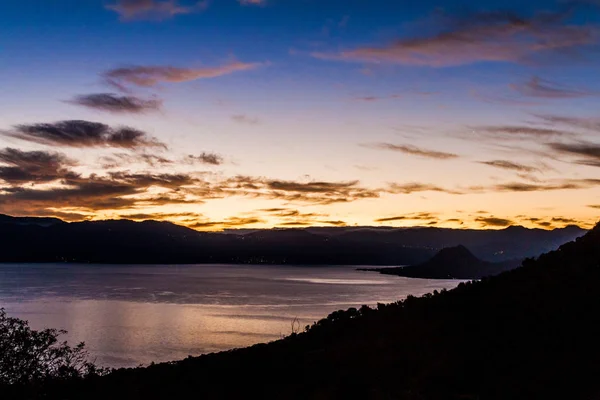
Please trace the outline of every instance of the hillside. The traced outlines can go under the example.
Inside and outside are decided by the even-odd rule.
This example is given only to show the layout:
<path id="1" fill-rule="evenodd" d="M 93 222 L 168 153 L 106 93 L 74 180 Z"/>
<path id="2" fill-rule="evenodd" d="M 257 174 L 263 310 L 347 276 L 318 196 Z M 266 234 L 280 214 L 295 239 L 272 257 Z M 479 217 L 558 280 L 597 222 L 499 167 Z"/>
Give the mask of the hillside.
<path id="1" fill-rule="evenodd" d="M 522 267 L 482 281 L 461 284 L 454 290 L 379 306 L 376 311 L 365 307 L 336 312 L 310 327 L 306 333 L 295 334 L 276 342 L 144 368 L 117 371 L 105 377 L 89 379 L 83 382 L 57 383 L 32 393 L 51 399 L 98 399 L 117 398 L 142 399 L 187 398 L 193 396 L 209 399 L 251 398 L 274 399 L 525 399 L 597 399 L 600 395 L 600 384 L 597 379 L 600 362 L 600 290 L 600 225 L 585 236 L 535 260 L 527 260 Z"/>
<path id="2" fill-rule="evenodd" d="M 559 246 L 584 234 L 584 230 L 573 226 L 551 231 L 513 227 L 502 230 L 462 230 L 435 228 L 321 228 L 257 230 L 241 234 L 197 231 L 167 222 L 148 221 L 138 222 L 121 220 L 68 223 L 52 218 L 19 218 L 0 215 L 0 262 L 51 262 L 164 264 L 211 263 L 295 264 L 328 264 L 392 266 L 424 263 L 443 248 L 464 244 L 478 257 L 487 261 L 501 261 L 536 256 Z"/>
<path id="3" fill-rule="evenodd" d="M 521 264 L 521 260 L 511 260 L 495 263 L 483 261 L 476 257 L 464 246 L 459 246 L 443 249 L 439 252 L 431 259 L 424 263 L 405 267 L 373 269 L 384 274 L 414 278 L 433 279 L 479 279 L 484 277 L 496 275 L 502 272 L 510 270 L 517 267 Z"/>

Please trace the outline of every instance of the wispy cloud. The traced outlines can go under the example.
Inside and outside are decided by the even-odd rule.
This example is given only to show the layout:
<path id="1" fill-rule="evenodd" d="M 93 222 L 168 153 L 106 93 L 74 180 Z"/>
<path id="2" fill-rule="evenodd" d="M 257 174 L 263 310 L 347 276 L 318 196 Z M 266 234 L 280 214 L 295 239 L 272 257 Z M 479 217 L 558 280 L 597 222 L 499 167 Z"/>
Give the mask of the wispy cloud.
<path id="1" fill-rule="evenodd" d="M 2 132 L 3 135 L 30 142 L 53 146 L 66 147 L 110 147 L 131 149 L 153 147 L 166 149 L 166 145 L 142 131 L 128 127 L 112 128 L 105 124 L 80 120 L 71 120 L 52 123 L 44 123 L 15 126 L 13 130 Z"/>
<path id="2" fill-rule="evenodd" d="M 368 144 L 363 146 L 378 149 L 387 150 L 399 152 L 406 154 L 429 158 L 444 160 L 451 159 L 460 158 L 457 154 L 425 149 L 410 145 L 398 145 L 390 143 L 376 143 L 372 144 Z"/>
<path id="3" fill-rule="evenodd" d="M 475 221 L 480 223 L 485 227 L 486 226 L 501 227 L 506 227 L 514 224 L 514 222 L 508 219 L 492 217 L 479 217 L 475 219 Z"/>
<path id="4" fill-rule="evenodd" d="M 244 114 L 239 114 L 231 116 L 232 120 L 238 123 L 250 125 L 258 125 L 260 124 L 260 120 L 258 118 L 249 116 Z"/>
<path id="5" fill-rule="evenodd" d="M 600 132 L 600 118 L 596 117 L 575 117 L 555 115 L 541 114 L 535 114 L 535 116 L 543 122 L 552 125 L 558 125 L 567 126 L 571 128 L 582 129 L 593 131 Z"/>
<path id="6" fill-rule="evenodd" d="M 98 94 L 79 95 L 69 102 L 70 103 L 86 107 L 95 110 L 118 114 L 137 114 L 157 111 L 161 109 L 162 105 L 162 101 L 157 99 L 144 99 L 134 96 L 121 96 L 110 93 L 102 93 Z"/>
<path id="7" fill-rule="evenodd" d="M 511 84 L 510 87 L 521 95 L 532 97 L 550 99 L 563 99 L 587 97 L 595 94 L 584 90 L 576 90 L 567 88 L 547 80 L 542 79 L 538 77 L 533 77 L 528 82 L 520 84 Z"/>
<path id="8" fill-rule="evenodd" d="M 160 83 L 175 83 L 191 81 L 202 79 L 214 78 L 238 72 L 257 68 L 263 64 L 257 63 L 246 63 L 237 61 L 222 65 L 211 67 L 187 68 L 182 68 L 171 66 L 137 66 L 123 67 L 110 70 L 104 73 L 104 77 L 109 84 L 121 90 L 127 90 L 128 85 L 143 87 L 150 87 L 155 86 Z"/>
<path id="9" fill-rule="evenodd" d="M 548 146 L 554 151 L 561 154 L 579 156 L 584 157 L 575 161 L 576 164 L 600 167 L 600 144 L 582 142 L 577 143 L 549 143 Z"/>
<path id="10" fill-rule="evenodd" d="M 375 222 L 381 223 L 386 222 L 409 221 L 427 221 L 438 220 L 437 216 L 431 213 L 427 212 L 410 214 L 405 215 L 388 217 L 376 219 Z"/>
<path id="11" fill-rule="evenodd" d="M 145 19 L 159 20 L 168 19 L 181 14 L 188 14 L 205 10 L 208 6 L 209 2 L 206 0 L 197 2 L 192 5 L 180 5 L 177 0 L 118 0 L 113 4 L 107 5 L 106 8 L 119 14 L 121 21 L 127 21 Z"/>
<path id="12" fill-rule="evenodd" d="M 11 148 L 0 149 L 0 180 L 12 185 L 19 185 L 27 183 L 42 183 L 55 181 L 59 179 L 72 178 L 78 176 L 69 169 L 77 163 L 70 159 L 63 154 L 54 152 L 36 151 L 31 151 L 27 152 Z"/>
<path id="13" fill-rule="evenodd" d="M 482 161 L 478 162 L 478 163 L 501 169 L 510 170 L 529 173 L 534 172 L 540 172 L 539 168 L 529 166 L 522 164 L 509 161 L 505 160 L 493 160 L 489 161 Z"/>
<path id="14" fill-rule="evenodd" d="M 403 184 L 395 183 L 391 183 L 388 185 L 387 192 L 395 194 L 409 194 L 421 192 L 425 192 L 429 191 L 438 192 L 450 194 L 463 194 L 462 192 L 455 190 L 443 188 L 439 186 L 425 183 L 412 182 Z"/>
<path id="15" fill-rule="evenodd" d="M 209 152 L 203 152 L 198 155 L 189 155 L 185 157 L 184 162 L 191 164 L 201 164 L 216 165 L 220 165 L 224 163 L 224 158 L 220 155 L 215 153 Z"/>
<path id="16" fill-rule="evenodd" d="M 173 160 L 158 155 L 142 153 L 136 154 L 119 153 L 109 156 L 104 156 L 100 158 L 100 161 L 103 169 L 108 169 L 128 167 L 134 164 L 145 164 L 152 167 L 157 167 L 174 164 Z"/>
<path id="17" fill-rule="evenodd" d="M 476 13 L 462 17 L 447 18 L 439 23 L 442 28 L 440 32 L 431 36 L 407 38 L 401 38 L 385 45 L 364 47 L 332 54 L 324 53 L 313 53 L 318 58 L 353 61 L 443 67 L 462 65 L 477 62 L 522 62 L 540 54 L 556 53 L 592 44 L 597 41 L 597 29 L 591 26 L 571 25 L 566 22 L 567 14 L 552 14 L 546 13 L 531 17 L 524 17 L 508 12 Z"/>
<path id="18" fill-rule="evenodd" d="M 524 125 L 499 125 L 497 126 L 489 126 L 471 127 L 473 133 L 495 137 L 501 137 L 509 139 L 530 138 L 546 138 L 560 136 L 573 136 L 572 132 L 559 129 L 553 129 Z"/>
<path id="19" fill-rule="evenodd" d="M 238 0 L 238 2 L 242 5 L 246 5 L 263 6 L 267 4 L 267 0 Z"/>

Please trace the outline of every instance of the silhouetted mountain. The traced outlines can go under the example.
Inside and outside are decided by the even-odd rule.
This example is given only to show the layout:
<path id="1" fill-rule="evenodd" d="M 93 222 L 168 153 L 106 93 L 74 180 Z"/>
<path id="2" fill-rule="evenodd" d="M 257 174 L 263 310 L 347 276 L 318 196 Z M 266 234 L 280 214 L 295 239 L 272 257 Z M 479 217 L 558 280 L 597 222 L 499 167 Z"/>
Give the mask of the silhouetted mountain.
<path id="1" fill-rule="evenodd" d="M 267 344 L 142 368 L 118 370 L 104 377 L 93 377 L 83 381 L 59 381 L 40 386 L 6 388 L 2 393 L 17 398 L 72 399 L 108 399 L 113 398 L 144 399 L 187 398 L 192 394 L 208 399 L 254 398 L 267 399 L 404 399 L 408 400 L 461 399 L 517 400 L 524 399 L 599 399 L 600 385 L 597 378 L 600 361 L 600 295 L 600 225 L 583 237 L 537 259 L 527 259 L 520 268 L 475 282 L 462 283 L 454 290 L 437 292 L 418 298 L 409 296 L 406 300 L 372 309 L 368 307 L 335 312 L 298 334 Z M 461 255 L 470 258 L 464 250 L 460 249 Z"/>
<path id="2" fill-rule="evenodd" d="M 424 263 L 412 266 L 393 268 L 382 268 L 374 270 L 384 274 L 401 276 L 414 278 L 437 279 L 479 279 L 488 276 L 492 276 L 517 267 L 521 264 L 521 260 L 516 260 L 493 263 L 480 260 L 476 257 L 464 246 L 458 246 L 450 248 L 446 248 L 437 253 L 432 259 Z"/>
<path id="3" fill-rule="evenodd" d="M 0 216 L 0 262 L 164 263 L 242 263 L 380 265 L 384 266 L 420 264 L 426 261 L 442 248 L 464 244 L 479 258 L 489 261 L 500 261 L 539 255 L 583 234 L 583 229 L 572 227 L 550 231 L 517 227 L 498 231 L 482 230 L 462 230 L 431 228 L 373 228 L 369 227 L 282 229 L 243 231 L 238 233 L 218 233 L 200 232 L 167 222 L 146 221 L 136 222 L 125 220 L 67 223 L 53 218 L 20 218 Z"/>

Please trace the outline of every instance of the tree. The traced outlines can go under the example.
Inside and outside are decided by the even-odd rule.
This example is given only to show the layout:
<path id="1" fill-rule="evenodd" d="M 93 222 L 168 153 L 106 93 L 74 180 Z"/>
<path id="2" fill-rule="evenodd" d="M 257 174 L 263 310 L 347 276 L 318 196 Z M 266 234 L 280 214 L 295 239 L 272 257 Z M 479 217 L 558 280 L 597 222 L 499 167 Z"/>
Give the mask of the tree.
<path id="1" fill-rule="evenodd" d="M 97 368 L 94 364 L 88 361 L 88 355 L 83 342 L 71 348 L 66 342 L 59 342 L 59 336 L 65 334 L 65 330 L 47 329 L 37 331 L 30 328 L 27 321 L 7 316 L 3 307 L 0 311 L 0 384 L 22 384 L 42 381 L 50 379 L 61 379 L 82 377 L 94 374 L 103 374 L 105 370 Z"/>

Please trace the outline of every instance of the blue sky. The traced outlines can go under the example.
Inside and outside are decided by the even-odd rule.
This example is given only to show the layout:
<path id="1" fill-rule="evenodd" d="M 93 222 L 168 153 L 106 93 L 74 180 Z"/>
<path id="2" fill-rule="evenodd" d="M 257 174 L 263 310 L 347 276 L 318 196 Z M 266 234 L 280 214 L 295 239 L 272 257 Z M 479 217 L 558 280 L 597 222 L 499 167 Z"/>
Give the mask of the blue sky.
<path id="1" fill-rule="evenodd" d="M 135 0 L 71 1 L 19 0 L 0 3 L 0 178 L 0 212 L 18 215 L 53 215 L 71 220 L 150 216 L 204 229 L 342 224 L 378 225 L 381 219 L 397 218 L 393 224 L 488 228 L 519 224 L 548 228 L 573 223 L 588 226 L 597 218 L 600 201 L 600 182 L 595 181 L 600 163 L 597 67 L 600 15 L 597 5 L 549 1 L 489 1 L 269 0 L 246 4 L 238 0 L 186 1 Z M 136 138 L 129 141 L 109 139 L 123 125 L 136 129 Z M 106 124 L 101 129 L 80 121 Z"/>

